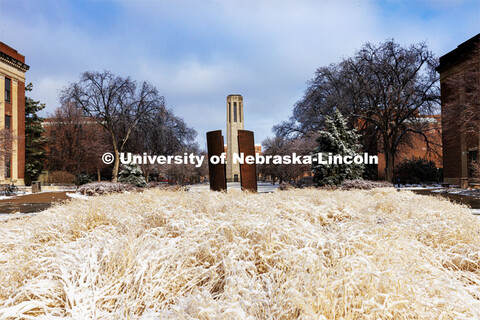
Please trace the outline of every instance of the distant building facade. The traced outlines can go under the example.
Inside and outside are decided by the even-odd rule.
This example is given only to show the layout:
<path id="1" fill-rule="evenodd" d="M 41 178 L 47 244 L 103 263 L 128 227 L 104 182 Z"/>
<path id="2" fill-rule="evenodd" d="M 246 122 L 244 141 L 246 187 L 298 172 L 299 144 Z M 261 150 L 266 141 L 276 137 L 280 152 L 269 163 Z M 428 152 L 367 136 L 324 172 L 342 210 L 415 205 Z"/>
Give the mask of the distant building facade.
<path id="1" fill-rule="evenodd" d="M 0 151 L 4 154 L 0 156 L 0 184 L 12 181 L 19 185 L 24 185 L 25 156 L 25 74 L 29 67 L 25 62 L 25 57 L 12 48 L 0 41 L 0 131 L 5 138 L 5 132 L 12 138 L 6 142 L 6 150 Z"/>
<path id="2" fill-rule="evenodd" d="M 409 135 L 408 144 L 404 144 L 398 147 L 394 162 L 396 168 L 406 161 L 418 158 L 424 159 L 428 161 L 432 161 L 438 169 L 442 167 L 442 140 L 441 119 L 441 115 L 429 115 L 420 117 L 416 120 L 427 123 L 424 133 L 425 136 L 412 133 Z M 384 179 L 386 163 L 384 153 L 378 152 L 378 159 L 377 170 L 379 179 Z M 429 140 L 430 145 L 425 141 L 425 137 Z"/>
<path id="3" fill-rule="evenodd" d="M 480 34 L 477 35 L 461 44 L 455 49 L 440 58 L 440 63 L 436 70 L 440 73 L 443 131 L 442 135 L 443 149 L 443 171 L 445 183 L 458 184 L 465 186 L 474 180 L 469 166 L 472 161 L 477 161 L 479 157 L 480 143 L 480 134 L 467 135 L 456 125 L 448 125 L 452 118 L 460 115 L 451 113 L 459 113 L 462 108 L 455 108 L 465 103 L 465 95 L 468 89 L 464 86 L 458 84 L 463 82 L 454 81 L 457 79 L 464 78 L 466 71 L 477 70 L 477 78 L 480 64 L 480 51 L 478 51 L 480 44 Z M 476 101 L 477 105 L 480 101 Z"/>
<path id="4" fill-rule="evenodd" d="M 227 182 L 240 182 L 240 164 L 233 164 L 233 152 L 238 154 L 239 150 L 238 145 L 238 130 L 244 130 L 243 100 L 243 96 L 236 94 L 231 95 L 227 96 L 227 142 L 226 140 L 227 148 L 227 152 L 226 175 Z"/>

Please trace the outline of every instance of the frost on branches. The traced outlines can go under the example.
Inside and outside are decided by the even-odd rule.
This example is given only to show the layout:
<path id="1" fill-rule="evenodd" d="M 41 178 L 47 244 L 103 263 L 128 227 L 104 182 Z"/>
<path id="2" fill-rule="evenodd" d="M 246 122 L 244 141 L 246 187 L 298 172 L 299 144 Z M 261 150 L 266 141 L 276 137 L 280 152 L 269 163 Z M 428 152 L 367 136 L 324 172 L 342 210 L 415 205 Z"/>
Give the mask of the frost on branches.
<path id="1" fill-rule="evenodd" d="M 313 158 L 312 171 L 314 175 L 314 181 L 318 186 L 333 185 L 339 185 L 346 179 L 351 180 L 361 178 L 364 171 L 364 164 L 318 164 L 317 153 L 330 153 L 344 156 L 348 155 L 355 156 L 362 146 L 358 143 L 360 136 L 355 129 L 349 130 L 346 121 L 337 109 L 331 117 L 327 116 L 325 120 L 325 130 L 319 131 L 319 135 L 316 140 L 318 144 L 313 154 Z"/>

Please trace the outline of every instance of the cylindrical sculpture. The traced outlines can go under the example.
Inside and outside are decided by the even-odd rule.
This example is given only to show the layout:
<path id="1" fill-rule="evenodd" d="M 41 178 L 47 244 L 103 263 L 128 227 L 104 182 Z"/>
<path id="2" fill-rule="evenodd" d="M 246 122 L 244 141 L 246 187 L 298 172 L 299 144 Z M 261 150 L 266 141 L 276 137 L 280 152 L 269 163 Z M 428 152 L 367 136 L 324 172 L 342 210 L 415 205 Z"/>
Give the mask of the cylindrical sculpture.
<path id="1" fill-rule="evenodd" d="M 255 161 L 251 164 L 247 164 L 245 160 L 248 156 L 253 156 L 255 159 L 254 134 L 252 131 L 242 130 L 238 130 L 238 141 L 239 151 L 244 157 L 244 163 L 240 165 L 240 177 L 242 190 L 257 192 L 256 166 Z"/>
<path id="2" fill-rule="evenodd" d="M 220 161 L 218 163 L 214 164 L 211 162 L 212 156 L 217 156 L 220 160 L 222 154 L 224 151 L 224 145 L 223 138 L 221 130 L 217 130 L 208 132 L 207 133 L 208 164 L 209 170 L 210 189 L 213 191 L 223 191 L 227 189 L 226 180 L 226 168 L 225 164 Z"/>

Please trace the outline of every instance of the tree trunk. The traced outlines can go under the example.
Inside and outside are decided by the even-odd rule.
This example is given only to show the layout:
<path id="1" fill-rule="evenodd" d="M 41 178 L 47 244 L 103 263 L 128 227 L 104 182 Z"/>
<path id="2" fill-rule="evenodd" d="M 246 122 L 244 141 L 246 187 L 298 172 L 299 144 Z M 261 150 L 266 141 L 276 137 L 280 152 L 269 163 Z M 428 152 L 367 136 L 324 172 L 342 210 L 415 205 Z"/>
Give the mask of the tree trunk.
<path id="1" fill-rule="evenodd" d="M 385 179 L 386 181 L 393 182 L 394 164 L 394 153 L 390 150 L 385 150 Z"/>
<path id="2" fill-rule="evenodd" d="M 117 181 L 118 183 L 118 174 L 120 161 L 119 154 L 118 146 L 116 140 L 115 136 L 112 130 L 110 133 L 112 140 L 112 144 L 114 151 L 114 166 L 112 172 L 112 182 L 116 183 Z"/>
<path id="3" fill-rule="evenodd" d="M 101 172 L 100 168 L 97 168 L 97 181 L 100 182 L 101 180 Z"/>
<path id="4" fill-rule="evenodd" d="M 118 180 L 118 174 L 120 161 L 119 157 L 119 153 L 118 149 L 114 144 L 114 158 L 115 156 L 114 163 L 114 167 L 112 173 L 112 182 L 116 183 Z"/>

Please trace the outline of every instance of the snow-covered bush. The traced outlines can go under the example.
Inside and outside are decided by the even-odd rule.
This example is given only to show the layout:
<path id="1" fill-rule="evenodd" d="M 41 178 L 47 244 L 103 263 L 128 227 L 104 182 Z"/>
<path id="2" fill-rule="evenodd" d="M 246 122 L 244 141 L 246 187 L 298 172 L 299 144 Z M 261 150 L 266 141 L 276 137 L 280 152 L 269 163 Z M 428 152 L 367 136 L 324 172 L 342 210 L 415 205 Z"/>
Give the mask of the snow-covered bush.
<path id="1" fill-rule="evenodd" d="M 147 182 L 146 188 L 155 188 L 165 190 L 179 191 L 183 191 L 187 190 L 185 186 L 177 185 L 178 184 L 173 185 L 167 184 L 169 183 L 165 183 L 153 181 L 148 183 Z"/>
<path id="2" fill-rule="evenodd" d="M 300 179 L 295 183 L 296 187 L 300 188 L 311 187 L 315 186 L 315 184 L 313 180 L 313 177 L 307 176 L 308 177 L 303 177 Z"/>
<path id="3" fill-rule="evenodd" d="M 80 194 L 91 196 L 95 196 L 114 193 L 119 193 L 127 191 L 136 191 L 135 187 L 130 184 L 121 183 L 105 182 L 95 182 L 91 183 L 85 184 L 78 188 L 77 192 L 82 193 Z"/>
<path id="4" fill-rule="evenodd" d="M 436 167 L 435 162 L 433 161 L 418 157 L 413 157 L 415 158 L 405 160 L 397 166 L 396 170 L 396 176 L 403 182 L 413 183 L 428 182 L 437 182 L 441 181 L 442 177 L 442 173 L 440 169 Z"/>
<path id="5" fill-rule="evenodd" d="M 284 182 L 283 182 L 279 185 L 278 189 L 284 191 L 282 190 L 287 190 L 295 188 L 294 187 L 294 186 L 288 183 Z"/>
<path id="6" fill-rule="evenodd" d="M 374 181 L 368 180 L 357 179 L 353 180 L 346 180 L 341 183 L 340 188 L 344 190 L 355 189 L 359 189 L 368 190 L 376 188 L 385 188 L 394 187 L 392 183 L 385 181 Z"/>

